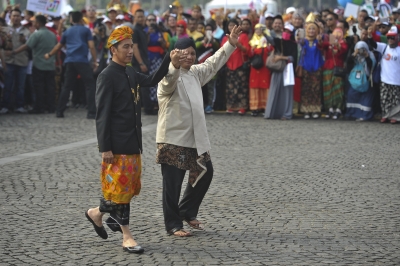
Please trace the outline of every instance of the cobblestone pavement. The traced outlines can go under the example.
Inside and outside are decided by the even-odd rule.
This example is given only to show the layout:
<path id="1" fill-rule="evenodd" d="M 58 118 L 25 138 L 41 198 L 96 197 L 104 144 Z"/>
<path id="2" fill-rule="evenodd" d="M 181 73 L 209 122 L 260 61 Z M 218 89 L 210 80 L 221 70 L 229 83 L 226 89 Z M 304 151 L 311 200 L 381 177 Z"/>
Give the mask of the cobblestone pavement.
<path id="1" fill-rule="evenodd" d="M 299 119 L 288 121 L 274 121 L 258 118 L 223 115 L 209 115 L 207 121 L 212 147 L 211 154 L 215 170 L 214 180 L 200 210 L 199 219 L 206 222 L 206 231 L 194 231 L 195 237 L 179 238 L 167 236 L 164 230 L 161 202 L 161 180 L 160 167 L 154 163 L 155 147 L 155 130 L 144 134 L 144 168 L 142 193 L 131 204 L 131 228 L 136 239 L 147 250 L 141 255 L 128 254 L 121 249 L 121 235 L 109 231 L 109 239 L 101 240 L 83 214 L 86 209 L 98 205 L 100 194 L 99 171 L 100 157 L 95 144 L 60 151 L 0 165 L 0 199 L 2 215 L 0 250 L 0 265 L 396 265 L 400 265 L 400 126 L 370 122 L 358 123 L 350 121 L 306 121 Z M 52 115 L 12 115 L 0 116 L 0 158 L 31 152 L 95 137 L 94 121 L 85 119 L 84 110 L 68 110 L 64 119 L 57 119 Z M 156 123 L 156 117 L 143 116 L 143 125 L 150 125 Z"/>

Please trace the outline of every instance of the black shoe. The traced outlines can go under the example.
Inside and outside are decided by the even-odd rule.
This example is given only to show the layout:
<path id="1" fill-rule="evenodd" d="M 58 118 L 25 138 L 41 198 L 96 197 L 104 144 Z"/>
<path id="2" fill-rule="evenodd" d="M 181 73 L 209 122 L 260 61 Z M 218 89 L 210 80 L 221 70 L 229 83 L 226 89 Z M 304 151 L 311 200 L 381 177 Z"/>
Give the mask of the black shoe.
<path id="1" fill-rule="evenodd" d="M 95 119 L 96 118 L 96 114 L 87 114 L 87 117 L 85 118 L 90 119 Z"/>
<path id="2" fill-rule="evenodd" d="M 122 234 L 122 230 L 119 224 L 117 224 L 110 216 L 105 222 L 108 227 L 114 232 L 121 232 Z"/>
<path id="3" fill-rule="evenodd" d="M 144 252 L 144 250 L 141 246 L 137 245 L 138 246 L 130 247 L 123 247 L 123 250 L 129 252 L 127 253 L 131 253 L 140 254 Z"/>
<path id="4" fill-rule="evenodd" d="M 258 110 L 255 110 L 251 112 L 251 116 L 255 116 L 254 117 L 258 116 L 259 112 Z"/>
<path id="5" fill-rule="evenodd" d="M 61 112 L 56 112 L 56 117 L 59 118 L 64 118 L 64 114 Z"/>
<path id="6" fill-rule="evenodd" d="M 99 227 L 99 225 L 98 227 L 90 217 L 88 214 L 88 211 L 86 211 L 85 214 L 86 218 L 91 222 L 96 232 L 101 238 L 106 239 L 108 238 L 108 235 L 106 231 L 105 230 L 104 226 Z"/>

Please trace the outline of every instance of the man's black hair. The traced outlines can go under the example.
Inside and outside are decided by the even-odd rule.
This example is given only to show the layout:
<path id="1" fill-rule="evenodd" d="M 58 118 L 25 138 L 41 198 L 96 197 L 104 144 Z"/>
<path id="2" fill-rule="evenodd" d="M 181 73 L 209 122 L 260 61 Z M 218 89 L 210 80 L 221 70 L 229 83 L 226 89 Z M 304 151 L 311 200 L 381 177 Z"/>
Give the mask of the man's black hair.
<path id="1" fill-rule="evenodd" d="M 20 9 L 16 8 L 15 8 L 11 10 L 11 14 L 13 12 L 19 12 L 21 16 L 22 13 Z"/>
<path id="2" fill-rule="evenodd" d="M 83 18 L 83 14 L 79 11 L 74 11 L 74 13 L 73 11 L 71 15 L 72 17 L 72 21 L 73 23 L 77 23 L 81 22 L 82 18 Z"/>
<path id="3" fill-rule="evenodd" d="M 42 15 L 36 15 L 35 18 L 36 22 L 38 22 L 42 27 L 45 26 L 46 22 L 46 17 Z"/>
<path id="4" fill-rule="evenodd" d="M 145 13 L 143 9 L 137 9 L 135 12 L 135 14 L 139 13 L 143 13 L 144 14 Z"/>

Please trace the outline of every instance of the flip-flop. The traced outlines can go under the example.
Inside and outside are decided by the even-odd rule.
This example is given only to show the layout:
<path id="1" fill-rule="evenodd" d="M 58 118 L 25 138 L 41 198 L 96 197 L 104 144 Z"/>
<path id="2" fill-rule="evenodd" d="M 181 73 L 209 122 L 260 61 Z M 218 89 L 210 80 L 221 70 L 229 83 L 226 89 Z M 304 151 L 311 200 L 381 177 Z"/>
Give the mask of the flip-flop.
<path id="1" fill-rule="evenodd" d="M 183 220 L 192 228 L 198 230 L 204 230 L 204 223 L 199 222 L 197 219 L 192 219 L 190 220 L 188 219 Z M 199 223 L 194 224 L 190 223 L 193 221 L 197 221 Z"/>
<path id="2" fill-rule="evenodd" d="M 86 218 L 91 222 L 96 232 L 101 238 L 106 239 L 108 238 L 108 235 L 104 227 L 104 226 L 99 227 L 99 225 L 98 227 L 90 217 L 88 214 L 88 209 L 85 213 Z"/>
<path id="3" fill-rule="evenodd" d="M 167 234 L 171 236 L 184 237 L 190 237 L 194 235 L 189 232 L 184 231 L 182 228 L 175 228 L 173 229 L 172 229 L 168 231 L 167 230 Z M 187 234 L 185 235 L 175 235 L 176 232 L 180 232 L 179 231 L 185 232 Z"/>

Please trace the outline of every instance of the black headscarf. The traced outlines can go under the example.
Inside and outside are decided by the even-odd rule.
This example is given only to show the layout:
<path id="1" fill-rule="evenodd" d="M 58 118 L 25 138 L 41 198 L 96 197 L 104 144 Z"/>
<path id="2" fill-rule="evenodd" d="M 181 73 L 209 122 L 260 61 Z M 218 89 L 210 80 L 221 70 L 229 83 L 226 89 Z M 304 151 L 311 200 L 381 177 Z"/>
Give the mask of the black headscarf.
<path id="1" fill-rule="evenodd" d="M 186 38 L 181 38 L 176 41 L 174 48 L 177 49 L 182 49 L 180 50 L 186 49 L 190 47 L 193 47 L 194 50 L 196 50 L 196 48 L 194 40 L 191 38 L 190 38 L 184 37 Z"/>

